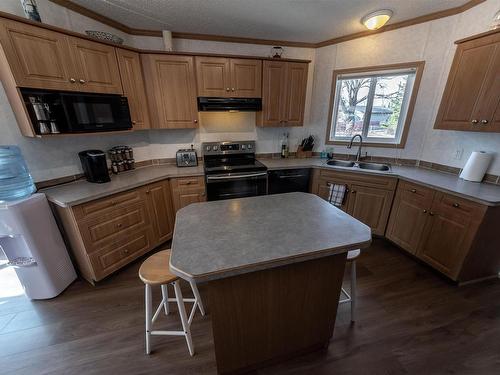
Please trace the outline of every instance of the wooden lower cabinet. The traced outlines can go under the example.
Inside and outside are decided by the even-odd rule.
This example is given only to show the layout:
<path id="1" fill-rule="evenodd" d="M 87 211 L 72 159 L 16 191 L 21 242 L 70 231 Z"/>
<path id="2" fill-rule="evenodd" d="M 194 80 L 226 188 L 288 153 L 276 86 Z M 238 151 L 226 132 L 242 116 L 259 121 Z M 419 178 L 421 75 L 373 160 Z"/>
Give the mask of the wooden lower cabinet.
<path id="1" fill-rule="evenodd" d="M 449 194 L 441 192 L 413 183 L 401 181 L 398 187 L 387 230 L 386 237 L 404 249 L 455 281 L 464 282 L 497 274 L 500 266 L 500 256 L 495 248 L 498 243 L 498 234 L 494 240 L 500 217 L 500 207 L 489 207 Z"/>
<path id="2" fill-rule="evenodd" d="M 377 176 L 372 176 L 361 174 L 328 170 L 314 169 L 311 187 L 312 193 L 316 194 L 326 200 L 329 198 L 330 184 L 343 184 L 347 186 L 347 193 L 341 208 L 343 210 L 367 225 L 371 227 L 373 234 L 383 236 L 385 231 L 390 212 L 397 180 L 391 177 Z"/>
<path id="3" fill-rule="evenodd" d="M 195 203 L 206 201 L 206 193 L 204 176 L 196 176 L 194 177 L 189 177 L 175 178 L 171 180 L 172 195 L 174 211 L 176 212 L 180 209 L 190 204 Z"/>
<path id="4" fill-rule="evenodd" d="M 102 279 L 171 238 L 173 233 L 174 221 L 170 184 L 169 180 L 165 180 L 72 207 L 53 206 L 63 230 L 67 242 L 70 246 L 82 277 L 92 283 Z"/>

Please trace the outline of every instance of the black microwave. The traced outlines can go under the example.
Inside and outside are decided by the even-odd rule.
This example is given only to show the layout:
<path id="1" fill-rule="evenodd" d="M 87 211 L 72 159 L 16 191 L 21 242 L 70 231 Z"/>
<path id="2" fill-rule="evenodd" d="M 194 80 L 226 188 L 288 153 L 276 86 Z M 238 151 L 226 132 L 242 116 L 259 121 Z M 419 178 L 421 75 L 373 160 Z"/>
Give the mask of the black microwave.
<path id="1" fill-rule="evenodd" d="M 36 133 L 41 135 L 59 133 L 82 133 L 129 130 L 133 128 L 127 98 L 117 94 L 102 94 L 71 92 L 63 92 L 44 90 L 20 89 Z"/>

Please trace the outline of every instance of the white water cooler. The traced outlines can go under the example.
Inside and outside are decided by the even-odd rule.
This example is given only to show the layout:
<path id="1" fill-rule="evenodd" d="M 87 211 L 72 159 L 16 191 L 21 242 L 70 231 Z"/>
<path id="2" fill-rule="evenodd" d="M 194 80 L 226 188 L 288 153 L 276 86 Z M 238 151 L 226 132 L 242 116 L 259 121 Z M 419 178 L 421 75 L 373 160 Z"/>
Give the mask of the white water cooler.
<path id="1" fill-rule="evenodd" d="M 46 299 L 55 297 L 63 291 L 70 283 L 76 279 L 76 274 L 63 240 L 44 194 L 36 193 L 25 199 L 0 203 L 0 248 L 5 254 L 11 267 L 13 266 L 28 298 L 33 299 Z"/>

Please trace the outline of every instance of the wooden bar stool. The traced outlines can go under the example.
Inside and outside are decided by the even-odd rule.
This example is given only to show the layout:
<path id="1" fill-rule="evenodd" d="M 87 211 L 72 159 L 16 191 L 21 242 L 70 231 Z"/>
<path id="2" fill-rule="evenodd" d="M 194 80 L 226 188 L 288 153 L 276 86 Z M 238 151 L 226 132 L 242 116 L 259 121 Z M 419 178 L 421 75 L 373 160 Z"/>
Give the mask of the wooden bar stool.
<path id="1" fill-rule="evenodd" d="M 350 263 L 351 271 L 351 276 L 350 295 L 343 286 L 341 289 L 341 298 L 343 293 L 346 298 L 339 300 L 339 304 L 350 303 L 351 313 L 351 321 L 355 323 L 356 301 L 357 294 L 356 275 L 356 260 L 360 254 L 360 249 L 354 250 L 348 252 L 346 262 Z"/>
<path id="2" fill-rule="evenodd" d="M 150 340 L 152 335 L 166 335 L 185 336 L 187 343 L 190 355 L 194 356 L 194 349 L 191 336 L 190 326 L 198 306 L 202 315 L 206 315 L 204 309 L 199 292 L 195 283 L 190 281 L 191 288 L 195 297 L 183 299 L 179 282 L 180 278 L 169 271 L 170 249 L 158 252 L 146 259 L 141 266 L 139 270 L 139 276 L 145 285 L 146 331 L 146 353 L 150 354 L 151 349 Z M 169 314 L 169 302 L 176 302 L 177 304 L 180 317 L 183 329 L 182 331 L 170 331 L 152 330 L 152 326 L 164 306 L 166 316 Z M 152 312 L 152 296 L 151 287 L 155 285 L 160 285 L 162 293 L 162 300 L 153 316 Z M 189 318 L 187 317 L 184 302 L 192 302 L 193 306 Z M 175 298 L 168 298 L 168 284 L 173 285 Z"/>

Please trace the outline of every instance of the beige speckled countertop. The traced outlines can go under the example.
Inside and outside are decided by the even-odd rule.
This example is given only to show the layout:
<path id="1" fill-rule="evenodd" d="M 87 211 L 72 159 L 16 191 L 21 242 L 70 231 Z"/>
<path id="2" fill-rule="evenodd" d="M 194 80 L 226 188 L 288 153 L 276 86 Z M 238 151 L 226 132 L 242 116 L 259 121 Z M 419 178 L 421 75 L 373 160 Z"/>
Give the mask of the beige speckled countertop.
<path id="1" fill-rule="evenodd" d="M 500 205 L 500 186 L 489 184 L 464 181 L 455 175 L 416 167 L 398 166 L 393 166 L 391 171 L 379 171 L 361 170 L 357 168 L 348 168 L 328 166 L 326 160 L 317 158 L 305 159 L 290 158 L 286 159 L 265 159 L 258 159 L 267 166 L 269 170 L 293 168 L 323 168 L 344 171 L 354 173 L 375 174 L 389 176 L 426 185 L 441 191 L 453 194 L 490 206 Z M 179 168 L 174 165 L 157 165 L 139 168 L 119 175 L 113 175 L 111 182 L 102 184 L 89 183 L 83 180 L 41 190 L 40 192 L 45 193 L 49 201 L 61 206 L 73 206 L 167 178 L 172 178 L 186 176 L 198 176 L 204 174 L 203 166 Z"/>

